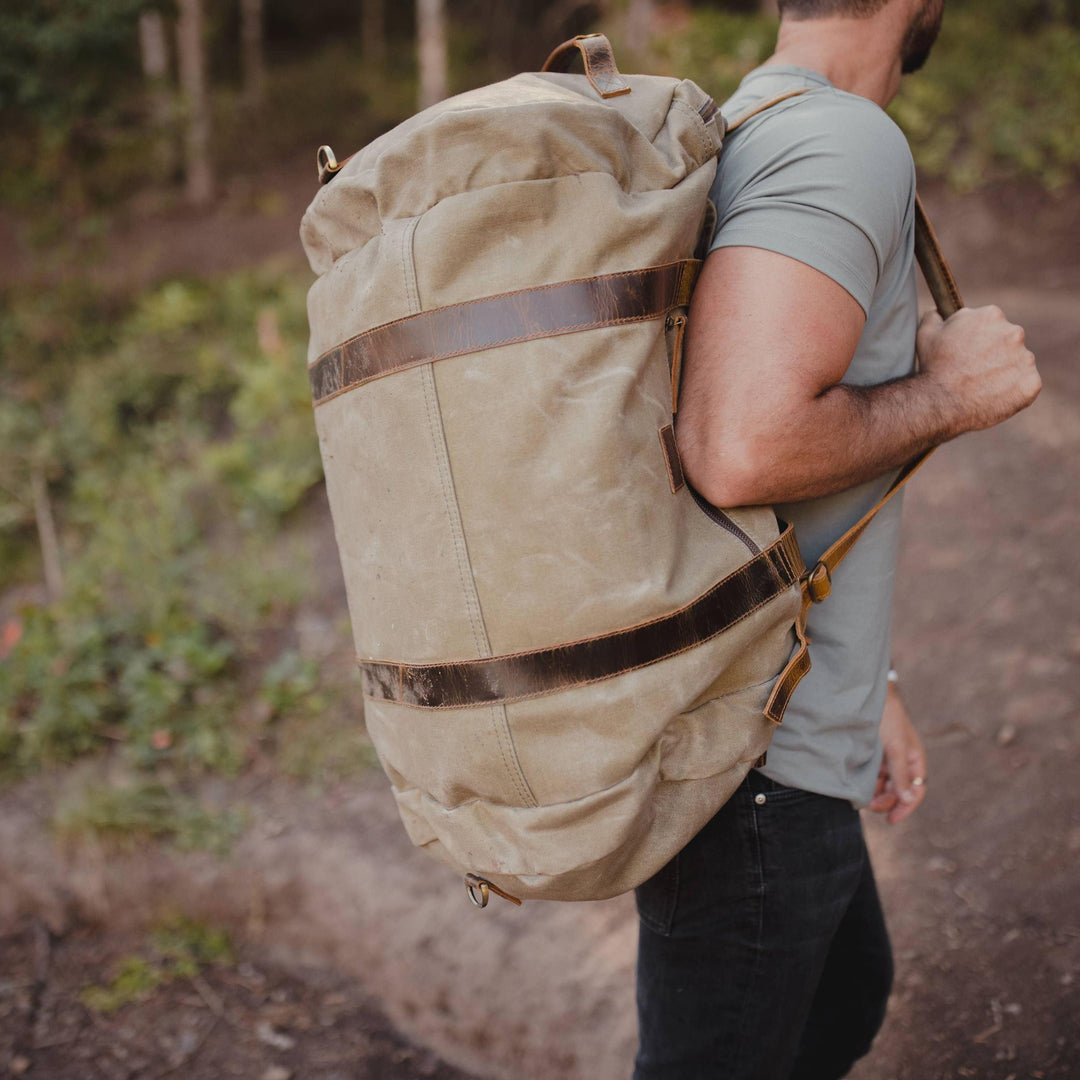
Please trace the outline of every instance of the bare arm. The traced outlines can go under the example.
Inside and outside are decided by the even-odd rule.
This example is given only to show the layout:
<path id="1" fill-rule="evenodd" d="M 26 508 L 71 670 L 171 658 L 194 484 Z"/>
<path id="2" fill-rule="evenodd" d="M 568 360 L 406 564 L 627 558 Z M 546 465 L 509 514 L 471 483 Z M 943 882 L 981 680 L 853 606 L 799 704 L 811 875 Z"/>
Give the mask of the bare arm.
<path id="1" fill-rule="evenodd" d="M 840 384 L 854 354 L 866 319 L 860 306 L 847 291 L 826 275 L 794 259 L 755 247 L 720 247 L 708 257 L 694 295 L 689 322 L 677 430 L 678 445 L 688 479 L 711 502 L 724 507 L 811 499 L 843 490 L 907 463 L 921 452 L 963 432 L 996 424 L 1032 402 L 1041 387 L 1032 354 L 1024 347 L 1023 330 L 1008 323 L 997 308 L 965 309 L 944 323 L 936 314 L 925 317 L 920 327 L 918 343 L 921 370 L 915 375 L 868 388 Z"/>

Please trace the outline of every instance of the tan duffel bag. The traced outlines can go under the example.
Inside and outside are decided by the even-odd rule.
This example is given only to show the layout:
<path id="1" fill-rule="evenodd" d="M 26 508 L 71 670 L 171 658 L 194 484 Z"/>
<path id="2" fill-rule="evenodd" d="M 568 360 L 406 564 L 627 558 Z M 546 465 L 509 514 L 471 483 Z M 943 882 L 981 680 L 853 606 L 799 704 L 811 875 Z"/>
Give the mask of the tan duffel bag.
<path id="1" fill-rule="evenodd" d="M 685 312 L 712 227 L 707 200 L 726 126 L 710 96 L 690 81 L 618 73 L 606 38 L 591 34 L 560 46 L 540 73 L 528 73 L 444 101 L 408 120 L 340 165 L 326 147 L 320 150 L 321 189 L 303 218 L 302 241 L 318 279 L 311 288 L 309 369 L 316 421 L 363 683 L 366 724 L 412 841 L 461 871 L 473 898 L 600 899 L 629 890 L 656 872 L 710 819 L 764 754 L 796 683 L 810 667 L 803 631 L 808 604 L 827 595 L 832 570 L 860 526 L 806 575 L 795 537 L 766 506 L 719 511 L 684 483 L 673 433 Z M 562 72 L 580 51 L 586 75 Z"/>

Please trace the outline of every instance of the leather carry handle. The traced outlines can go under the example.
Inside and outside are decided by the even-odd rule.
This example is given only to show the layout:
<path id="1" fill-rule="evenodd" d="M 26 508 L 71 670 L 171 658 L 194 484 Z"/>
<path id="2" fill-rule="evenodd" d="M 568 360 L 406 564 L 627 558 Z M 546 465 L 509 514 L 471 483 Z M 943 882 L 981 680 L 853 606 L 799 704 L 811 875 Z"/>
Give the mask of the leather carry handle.
<path id="1" fill-rule="evenodd" d="M 604 34 L 579 35 L 561 44 L 550 54 L 540 71 L 567 72 L 576 52 L 580 52 L 584 65 L 585 73 L 590 83 L 600 96 L 605 99 L 630 93 L 630 85 L 618 70 L 610 42 Z"/>

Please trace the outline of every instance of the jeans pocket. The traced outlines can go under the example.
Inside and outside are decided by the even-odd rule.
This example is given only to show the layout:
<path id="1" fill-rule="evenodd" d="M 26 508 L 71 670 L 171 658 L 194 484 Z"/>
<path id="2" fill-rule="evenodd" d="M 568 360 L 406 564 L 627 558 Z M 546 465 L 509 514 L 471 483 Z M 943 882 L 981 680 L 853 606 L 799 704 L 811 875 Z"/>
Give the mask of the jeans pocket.
<path id="1" fill-rule="evenodd" d="M 667 936 L 671 934 L 678 902 L 680 855 L 676 855 L 673 859 L 654 875 L 635 889 L 635 896 L 639 917 L 642 923 L 651 930 L 663 936 Z"/>

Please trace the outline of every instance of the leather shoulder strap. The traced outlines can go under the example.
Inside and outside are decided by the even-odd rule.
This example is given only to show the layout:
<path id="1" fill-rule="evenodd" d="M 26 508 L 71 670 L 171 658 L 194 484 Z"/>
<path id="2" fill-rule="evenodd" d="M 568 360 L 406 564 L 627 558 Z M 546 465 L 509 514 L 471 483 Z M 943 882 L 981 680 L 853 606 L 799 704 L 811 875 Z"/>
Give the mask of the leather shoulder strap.
<path id="1" fill-rule="evenodd" d="M 946 261 L 920 198 L 915 196 L 915 255 L 939 313 L 946 319 L 964 306 L 955 279 Z M 906 483 L 934 452 L 930 449 L 903 468 L 893 483 L 875 506 L 824 553 L 818 563 L 808 574 L 812 600 L 823 599 L 829 590 L 831 575 L 878 513 Z"/>
<path id="2" fill-rule="evenodd" d="M 916 193 L 915 200 L 915 255 L 937 309 L 944 319 L 964 306 L 956 281 L 947 263 L 921 200 Z M 830 590 L 832 573 L 851 549 L 876 515 L 933 453 L 931 449 L 903 468 L 888 490 L 873 508 L 826 551 L 815 567 L 808 572 L 807 581 L 811 601 L 824 599 Z M 725 130 L 731 132 L 753 117 L 781 102 L 808 92 L 809 88 L 800 88 L 783 93 L 755 104 L 726 123 Z"/>
<path id="3" fill-rule="evenodd" d="M 753 117 L 781 102 L 807 93 L 810 88 L 801 88 L 788 91 L 754 104 L 731 120 L 725 122 L 724 129 L 726 133 L 732 132 Z"/>

